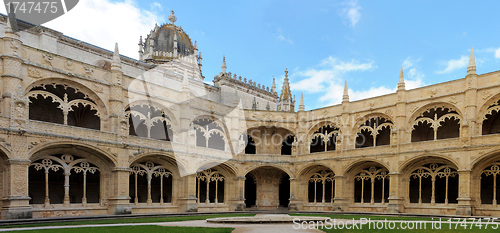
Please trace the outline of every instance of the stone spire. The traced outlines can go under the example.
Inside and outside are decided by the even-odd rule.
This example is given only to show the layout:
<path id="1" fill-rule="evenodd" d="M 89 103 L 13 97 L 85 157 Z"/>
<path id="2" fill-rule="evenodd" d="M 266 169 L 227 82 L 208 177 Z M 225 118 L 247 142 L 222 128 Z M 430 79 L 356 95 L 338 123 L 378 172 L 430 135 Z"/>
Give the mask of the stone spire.
<path id="1" fill-rule="evenodd" d="M 285 76 L 281 91 L 281 95 L 280 93 L 279 100 L 277 110 L 280 111 L 290 112 L 294 112 L 295 110 L 294 105 L 295 107 L 295 101 L 292 96 L 289 84 L 288 74 L 288 70 L 286 68 L 285 72 Z"/>
<path id="2" fill-rule="evenodd" d="M 7 25 L 6 32 L 11 33 L 16 33 L 19 31 L 16 17 L 14 11 L 12 11 L 8 13 L 7 21 Z M 14 9 L 13 3 L 10 3 L 10 9 Z"/>
<path id="3" fill-rule="evenodd" d="M 397 90 L 400 91 L 405 90 L 405 84 L 404 80 L 403 67 L 401 66 L 400 74 L 399 79 L 398 85 L 397 86 Z"/>
<path id="4" fill-rule="evenodd" d="M 469 65 L 467 69 L 467 75 L 474 74 L 476 74 L 476 69 L 474 53 L 474 49 L 472 47 L 471 49 L 470 57 L 469 64 Z"/>
<path id="5" fill-rule="evenodd" d="M 222 68 L 222 73 L 226 73 L 227 68 L 226 63 L 225 56 L 223 56 L 223 60 L 221 68 Z"/>
<path id="6" fill-rule="evenodd" d="M 347 81 L 345 81 L 343 96 L 343 98 L 342 102 L 349 102 L 349 96 L 348 92 Z"/>
<path id="7" fill-rule="evenodd" d="M 271 91 L 273 93 L 277 92 L 276 91 L 276 87 L 275 78 L 273 75 L 273 79 Z"/>
<path id="8" fill-rule="evenodd" d="M 143 60 L 144 50 L 144 45 L 142 36 L 140 36 L 140 40 L 138 44 L 139 48 L 139 60 L 143 61 L 141 60 Z"/>
<path id="9" fill-rule="evenodd" d="M 303 94 L 301 91 L 301 94 L 299 106 L 299 111 L 305 111 L 304 99 L 303 98 Z"/>
<path id="10" fill-rule="evenodd" d="M 114 69 L 121 69 L 121 59 L 119 54 L 119 50 L 118 43 L 115 43 L 115 47 L 113 55 L 113 59 L 111 68 Z"/>

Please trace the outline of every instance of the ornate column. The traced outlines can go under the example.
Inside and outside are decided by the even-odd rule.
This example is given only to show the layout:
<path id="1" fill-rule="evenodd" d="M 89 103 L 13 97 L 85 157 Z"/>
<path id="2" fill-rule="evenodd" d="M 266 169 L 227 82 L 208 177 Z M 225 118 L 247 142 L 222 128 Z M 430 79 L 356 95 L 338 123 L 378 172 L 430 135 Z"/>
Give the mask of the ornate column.
<path id="1" fill-rule="evenodd" d="M 129 188 L 130 171 L 130 167 L 115 167 L 111 172 L 111 192 L 112 198 L 108 199 L 109 206 L 108 206 L 110 214 L 132 214 L 132 208 L 130 203 Z"/>
<path id="2" fill-rule="evenodd" d="M 387 208 L 387 212 L 392 213 L 402 213 L 404 210 L 404 198 L 403 198 L 405 195 L 404 190 L 404 186 L 402 178 L 400 173 L 395 172 L 393 173 L 389 173 L 389 196 L 388 198 L 389 202 Z"/>
<path id="3" fill-rule="evenodd" d="M 12 101 L 17 91 L 21 90 L 22 94 L 22 79 L 21 68 L 23 61 L 20 57 L 19 52 L 23 45 L 18 34 L 14 32 L 10 26 L 12 24 L 8 19 L 5 31 L 5 36 L 1 39 L 2 53 L 1 58 L 3 67 L 3 71 L 1 77 L 2 86 L 3 90 L 2 92 L 1 111 L 2 115 L 9 117 L 12 115 L 12 111 L 15 111 Z M 13 24 L 18 24 L 14 20 Z"/>

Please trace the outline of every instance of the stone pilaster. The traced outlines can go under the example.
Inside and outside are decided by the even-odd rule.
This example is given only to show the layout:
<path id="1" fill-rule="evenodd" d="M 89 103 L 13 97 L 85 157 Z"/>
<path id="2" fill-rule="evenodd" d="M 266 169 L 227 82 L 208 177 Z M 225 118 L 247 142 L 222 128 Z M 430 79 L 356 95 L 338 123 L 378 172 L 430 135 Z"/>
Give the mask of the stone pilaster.
<path id="1" fill-rule="evenodd" d="M 129 186 L 130 172 L 130 168 L 126 167 L 118 167 L 114 169 L 113 168 L 111 176 L 113 180 L 112 183 L 112 198 L 109 199 L 109 214 L 132 214 L 132 208 L 130 203 Z"/>
<path id="2" fill-rule="evenodd" d="M 234 181 L 235 188 L 236 192 L 236 196 L 234 200 L 234 208 L 231 209 L 234 209 L 236 211 L 244 211 L 246 206 L 245 203 L 245 191 L 244 193 L 245 187 L 245 182 L 246 178 L 244 177 L 236 177 Z"/>
<path id="3" fill-rule="evenodd" d="M 335 194 L 333 208 L 334 211 L 343 211 L 347 208 L 349 197 L 348 199 L 348 194 L 345 189 L 347 188 L 347 180 L 345 176 L 341 175 L 336 175 L 335 178 Z"/>
<path id="4" fill-rule="evenodd" d="M 30 198 L 28 194 L 28 172 L 30 161 L 21 159 L 9 159 L 7 162 L 7 170 L 5 173 L 6 177 L 5 182 L 6 180 L 5 188 L 7 189 L 8 197 L 4 200 L 2 208 L 2 215 L 9 219 L 19 219 L 32 218 L 32 208 L 29 203 Z"/>
<path id="5" fill-rule="evenodd" d="M 193 174 L 188 176 L 182 177 L 180 181 L 182 185 L 182 191 L 180 192 L 179 205 L 179 210 L 182 212 L 196 212 L 198 211 L 198 207 L 196 193 L 196 174 Z"/>
<path id="6" fill-rule="evenodd" d="M 121 62 L 117 44 L 116 44 L 113 58 L 113 62 L 111 68 L 111 80 L 109 88 L 110 90 L 110 96 L 109 100 L 110 108 L 110 121 L 109 123 L 110 127 L 108 130 L 115 133 L 119 132 L 122 123 L 120 120 L 124 106 L 123 107 L 124 90 L 122 85 L 123 81 L 123 72 L 121 66 Z M 105 127 L 106 126 L 101 126 L 101 129 Z"/>
<path id="7" fill-rule="evenodd" d="M 387 212 L 392 213 L 402 213 L 404 210 L 404 197 L 403 199 L 404 192 L 400 173 L 389 173 L 389 178 L 390 176 L 389 183 L 389 202 L 387 208 Z"/>
<path id="8" fill-rule="evenodd" d="M 456 212 L 457 215 L 471 216 L 473 213 L 472 203 L 471 192 L 471 178 L 472 178 L 470 170 L 458 170 L 459 178 L 459 197 L 457 198 L 458 202 Z"/>
<path id="9" fill-rule="evenodd" d="M 295 211 L 302 210 L 303 208 L 304 202 L 305 201 L 298 198 L 297 195 L 299 192 L 300 187 L 299 180 L 296 178 L 290 178 L 290 193 L 289 204 L 288 209 L 291 211 Z"/>
<path id="10" fill-rule="evenodd" d="M 11 31 L 10 24 L 6 29 L 5 36 L 1 40 L 2 51 L 3 53 L 1 57 L 3 66 L 2 68 L 3 70 L 1 77 L 1 83 L 3 89 L 1 99 L 2 107 L 2 114 L 5 116 L 10 117 L 14 108 L 13 103 L 13 98 L 18 90 L 22 87 L 22 79 L 21 68 L 23 62 L 19 55 L 20 50 L 23 45 L 18 34 Z"/>

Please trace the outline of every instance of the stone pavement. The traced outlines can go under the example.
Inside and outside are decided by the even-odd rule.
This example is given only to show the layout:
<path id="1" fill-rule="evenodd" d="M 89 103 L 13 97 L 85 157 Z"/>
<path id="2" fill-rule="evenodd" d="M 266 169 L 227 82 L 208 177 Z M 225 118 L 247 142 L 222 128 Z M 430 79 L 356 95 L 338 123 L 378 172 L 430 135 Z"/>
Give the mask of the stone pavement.
<path id="1" fill-rule="evenodd" d="M 154 225 L 165 226 L 201 227 L 217 227 L 215 228 L 226 227 L 235 228 L 234 233 L 270 233 L 268 232 L 277 233 L 318 233 L 323 231 L 315 229 L 293 229 L 298 226 L 291 223 L 274 224 L 254 223 L 241 224 L 237 223 L 210 223 L 205 220 L 195 220 L 191 221 L 173 222 L 141 223 L 111 224 L 80 225 L 68 226 L 52 226 L 34 227 L 10 228 L 0 229 L 0 232 L 12 231 L 31 230 L 56 229 L 67 228 L 101 227 L 126 226 Z M 260 219 L 279 219 L 288 218 L 289 216 L 285 214 L 281 215 L 256 215 L 255 218 Z"/>

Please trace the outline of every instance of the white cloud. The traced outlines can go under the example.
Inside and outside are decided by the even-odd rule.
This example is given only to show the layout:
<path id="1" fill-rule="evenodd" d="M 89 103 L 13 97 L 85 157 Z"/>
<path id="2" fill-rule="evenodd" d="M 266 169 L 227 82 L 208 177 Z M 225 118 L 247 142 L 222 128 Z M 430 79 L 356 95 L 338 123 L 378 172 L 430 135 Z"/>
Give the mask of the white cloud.
<path id="1" fill-rule="evenodd" d="M 154 27 L 155 23 L 165 22 L 164 16 L 156 11 L 162 8 L 154 3 L 155 12 L 140 9 L 134 1 L 130 0 L 85 0 L 78 3 L 71 11 L 60 17 L 43 25 L 52 29 L 62 32 L 66 35 L 109 50 L 113 50 L 115 42 L 119 42 L 120 53 L 129 57 L 138 58 L 138 48 L 139 36 L 146 36 Z M 2 11 L 5 15 L 5 7 Z"/>
<path id="2" fill-rule="evenodd" d="M 351 0 L 347 2 L 344 4 L 348 6 L 342 10 L 342 16 L 346 18 L 348 20 L 351 27 L 355 27 L 361 18 L 362 15 L 360 11 L 361 11 L 361 7 L 358 5 L 358 1 L 356 0 Z"/>
<path id="3" fill-rule="evenodd" d="M 377 67 L 373 62 L 360 62 L 356 60 L 346 61 L 342 61 L 331 56 L 322 60 L 318 66 L 301 71 L 294 72 L 294 78 L 295 82 L 291 82 L 291 89 L 295 91 L 301 91 L 319 96 L 317 102 L 319 103 L 317 107 L 332 105 L 341 103 L 343 94 L 344 84 L 343 76 L 353 72 L 361 72 L 373 70 Z M 405 70 L 405 79 L 406 89 L 412 89 L 424 86 L 423 79 L 425 75 L 416 67 L 420 59 L 414 59 L 409 57 L 402 63 Z M 349 89 L 350 100 L 352 101 L 374 97 L 396 92 L 397 88 L 395 84 L 393 89 L 382 86 L 371 87 L 369 90 L 357 90 Z M 399 70 L 395 70 L 394 75 L 394 80 L 398 80 L 399 74 Z"/>
<path id="4" fill-rule="evenodd" d="M 500 59 L 500 48 L 498 48 L 495 52 L 495 57 Z"/>
<path id="5" fill-rule="evenodd" d="M 461 56 L 460 59 L 453 59 L 446 62 L 446 68 L 443 70 L 438 71 L 435 73 L 442 74 L 450 73 L 458 69 L 461 69 L 467 67 L 469 59 L 469 57 L 465 56 Z"/>

